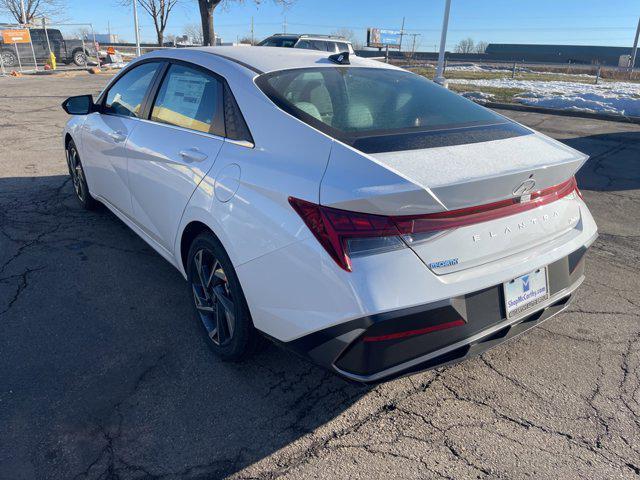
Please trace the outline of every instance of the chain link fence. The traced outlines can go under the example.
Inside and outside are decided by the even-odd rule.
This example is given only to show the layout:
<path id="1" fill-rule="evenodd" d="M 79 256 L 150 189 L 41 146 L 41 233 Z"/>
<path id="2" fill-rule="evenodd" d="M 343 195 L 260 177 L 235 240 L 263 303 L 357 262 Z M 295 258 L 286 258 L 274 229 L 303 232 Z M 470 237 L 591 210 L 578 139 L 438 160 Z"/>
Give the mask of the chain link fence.
<path id="1" fill-rule="evenodd" d="M 33 25 L 25 26 L 17 24 L 6 24 L 0 25 L 0 75 L 8 75 L 12 72 L 31 73 L 61 67 L 67 70 L 80 69 L 85 69 L 89 66 L 100 65 L 99 47 L 96 41 L 92 25 L 83 23 L 75 24 L 50 24 L 44 22 L 40 25 Z"/>

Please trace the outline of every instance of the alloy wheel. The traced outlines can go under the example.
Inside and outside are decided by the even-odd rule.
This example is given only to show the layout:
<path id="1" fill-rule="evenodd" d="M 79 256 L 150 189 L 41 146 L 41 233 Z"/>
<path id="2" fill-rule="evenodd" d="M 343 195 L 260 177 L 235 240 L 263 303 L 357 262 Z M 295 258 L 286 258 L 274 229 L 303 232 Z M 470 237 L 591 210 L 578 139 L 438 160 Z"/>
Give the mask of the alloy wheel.
<path id="1" fill-rule="evenodd" d="M 77 151 L 73 145 L 67 151 L 67 158 L 70 172 L 76 194 L 82 203 L 86 198 L 85 184 L 86 185 L 83 169 Z"/>
<path id="2" fill-rule="evenodd" d="M 12 52 L 5 51 L 0 53 L 2 57 L 3 65 L 6 67 L 14 67 L 17 63 L 17 58 L 13 52 Z"/>
<path id="3" fill-rule="evenodd" d="M 221 264 L 211 251 L 204 249 L 200 249 L 194 254 L 193 261 L 196 274 L 192 280 L 192 287 L 195 304 L 198 314 L 211 340 L 215 345 L 224 346 L 232 340 L 236 324 L 234 299 L 228 283 L 227 277 Z"/>
<path id="4" fill-rule="evenodd" d="M 87 63 L 87 58 L 85 54 L 81 52 L 79 52 L 74 55 L 74 63 L 77 65 L 86 65 Z"/>

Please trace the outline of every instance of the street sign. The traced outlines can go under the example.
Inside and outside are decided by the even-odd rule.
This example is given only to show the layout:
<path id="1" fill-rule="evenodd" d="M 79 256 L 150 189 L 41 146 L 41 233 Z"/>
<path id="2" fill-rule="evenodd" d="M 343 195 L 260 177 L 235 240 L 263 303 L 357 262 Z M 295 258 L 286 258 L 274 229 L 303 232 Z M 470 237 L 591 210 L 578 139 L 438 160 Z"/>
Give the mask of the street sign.
<path id="1" fill-rule="evenodd" d="M 393 30 L 388 30 L 376 28 L 369 28 L 367 31 L 367 47 L 383 48 L 387 46 L 390 48 L 399 48 L 400 46 L 402 34 L 401 31 Z"/>
<path id="2" fill-rule="evenodd" d="M 10 30 L 1 30 L 3 42 L 6 44 L 16 44 L 31 43 L 30 33 L 28 29 L 14 29 Z"/>

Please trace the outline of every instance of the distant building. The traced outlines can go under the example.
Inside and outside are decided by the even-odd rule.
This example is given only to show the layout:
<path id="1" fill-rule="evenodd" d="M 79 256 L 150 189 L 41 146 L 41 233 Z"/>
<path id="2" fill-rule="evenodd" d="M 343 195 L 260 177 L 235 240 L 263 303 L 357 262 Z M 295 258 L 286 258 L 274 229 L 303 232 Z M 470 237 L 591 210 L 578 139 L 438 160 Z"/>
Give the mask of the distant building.
<path id="1" fill-rule="evenodd" d="M 95 40 L 99 43 L 109 44 L 112 43 L 119 43 L 119 38 L 117 34 L 100 34 L 96 33 L 95 36 Z M 88 36 L 92 38 L 93 37 L 89 34 Z"/>
<path id="2" fill-rule="evenodd" d="M 176 36 L 175 41 L 175 45 L 183 47 L 194 46 L 202 46 L 202 39 L 197 39 L 185 34 L 186 35 Z M 214 45 L 222 45 L 223 41 L 221 37 L 214 33 Z"/>
<path id="3" fill-rule="evenodd" d="M 487 47 L 486 52 L 487 56 L 497 60 L 554 63 L 589 64 L 615 66 L 620 66 L 621 56 L 628 56 L 631 52 L 631 48 L 625 47 L 569 45 L 519 44 L 500 44 L 490 43 Z M 636 60 L 636 67 L 640 67 L 640 56 Z"/>

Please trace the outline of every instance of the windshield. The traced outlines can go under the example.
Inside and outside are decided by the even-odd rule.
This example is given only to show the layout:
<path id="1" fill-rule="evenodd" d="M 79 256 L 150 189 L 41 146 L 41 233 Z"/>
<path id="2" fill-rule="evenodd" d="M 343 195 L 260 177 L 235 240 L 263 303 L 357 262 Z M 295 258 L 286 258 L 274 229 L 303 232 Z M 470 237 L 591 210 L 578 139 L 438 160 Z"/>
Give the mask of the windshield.
<path id="1" fill-rule="evenodd" d="M 495 126 L 501 125 L 516 126 L 512 122 L 501 116 L 427 80 L 423 77 L 406 71 L 391 69 L 352 67 L 315 67 L 274 72 L 262 75 L 257 81 L 258 86 L 279 106 L 298 118 L 323 131 L 352 145 L 364 137 L 387 136 L 407 134 L 413 134 L 411 145 L 415 146 L 415 134 L 468 127 L 491 126 L 494 132 L 504 130 Z M 393 148 L 406 149 L 396 141 Z M 514 136 L 513 128 L 506 128 L 512 132 L 506 136 Z M 496 134 L 505 139 L 504 132 Z M 487 139 L 495 139 L 495 133 Z M 525 132 L 518 131 L 519 136 Z"/>

